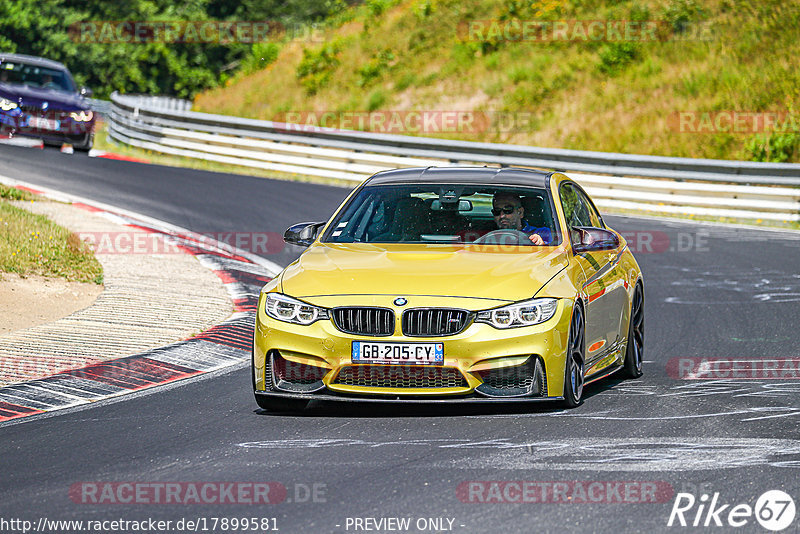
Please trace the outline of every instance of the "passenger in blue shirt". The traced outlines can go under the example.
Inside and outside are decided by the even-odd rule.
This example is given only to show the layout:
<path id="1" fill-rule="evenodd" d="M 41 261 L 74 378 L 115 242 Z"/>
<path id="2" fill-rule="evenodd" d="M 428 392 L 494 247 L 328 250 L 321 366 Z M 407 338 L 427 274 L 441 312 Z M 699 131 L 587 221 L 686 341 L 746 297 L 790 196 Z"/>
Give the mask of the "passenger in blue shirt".
<path id="1" fill-rule="evenodd" d="M 492 213 L 499 229 L 515 229 L 529 234 L 529 238 L 534 245 L 546 245 L 550 244 L 552 235 L 550 229 L 546 227 L 535 227 L 529 224 L 524 218 L 524 209 L 520 197 L 512 193 L 506 192 L 499 192 L 494 195 Z"/>

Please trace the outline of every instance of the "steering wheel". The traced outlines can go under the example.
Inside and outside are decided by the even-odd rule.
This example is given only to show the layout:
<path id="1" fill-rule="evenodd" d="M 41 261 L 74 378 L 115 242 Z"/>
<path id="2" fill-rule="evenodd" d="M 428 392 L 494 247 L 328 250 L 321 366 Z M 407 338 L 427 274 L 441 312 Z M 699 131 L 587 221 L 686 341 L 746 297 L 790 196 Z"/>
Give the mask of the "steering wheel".
<path id="1" fill-rule="evenodd" d="M 487 233 L 474 241 L 473 243 L 480 244 L 505 245 L 531 245 L 532 243 L 528 234 L 519 230 L 513 229 L 499 229 Z"/>

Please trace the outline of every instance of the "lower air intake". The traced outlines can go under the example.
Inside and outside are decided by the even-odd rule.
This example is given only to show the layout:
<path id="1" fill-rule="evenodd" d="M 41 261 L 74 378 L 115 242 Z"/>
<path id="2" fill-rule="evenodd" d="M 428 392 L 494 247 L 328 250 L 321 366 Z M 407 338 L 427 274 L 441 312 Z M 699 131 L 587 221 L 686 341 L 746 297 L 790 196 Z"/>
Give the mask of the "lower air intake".
<path id="1" fill-rule="evenodd" d="M 491 369 L 474 373 L 482 379 L 483 383 L 476 388 L 476 392 L 493 397 L 536 396 L 546 396 L 547 392 L 546 383 L 546 373 L 539 357 L 531 356 L 526 362 L 521 365 Z"/>
<path id="2" fill-rule="evenodd" d="M 459 370 L 455 368 L 420 366 L 391 366 L 361 365 L 359 366 L 347 366 L 341 369 L 333 383 L 343 385 L 382 388 L 414 389 L 427 388 L 463 388 L 468 387 L 466 380 Z"/>
<path id="3" fill-rule="evenodd" d="M 325 388 L 322 379 L 329 370 L 325 368 L 303 364 L 291 361 L 284 358 L 276 351 L 271 351 L 271 364 L 267 370 L 267 375 L 272 374 L 274 389 L 290 392 L 299 393 L 307 393 L 317 391 Z"/>

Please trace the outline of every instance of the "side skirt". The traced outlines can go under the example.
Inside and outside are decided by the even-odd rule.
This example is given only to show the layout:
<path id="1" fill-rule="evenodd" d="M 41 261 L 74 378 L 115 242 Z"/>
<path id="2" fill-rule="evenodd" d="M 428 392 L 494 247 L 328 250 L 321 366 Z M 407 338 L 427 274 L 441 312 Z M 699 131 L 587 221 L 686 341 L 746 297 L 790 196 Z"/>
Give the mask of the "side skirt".
<path id="1" fill-rule="evenodd" d="M 620 364 L 609 368 L 608 367 L 603 369 L 589 377 L 585 378 L 584 386 L 600 380 L 609 376 L 622 369 L 624 365 Z"/>

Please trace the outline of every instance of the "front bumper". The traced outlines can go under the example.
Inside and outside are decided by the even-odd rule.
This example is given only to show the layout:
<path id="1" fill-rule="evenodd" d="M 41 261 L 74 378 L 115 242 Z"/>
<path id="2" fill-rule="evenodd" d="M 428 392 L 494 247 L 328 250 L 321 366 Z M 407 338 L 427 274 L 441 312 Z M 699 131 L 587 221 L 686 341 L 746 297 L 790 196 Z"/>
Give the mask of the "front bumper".
<path id="1" fill-rule="evenodd" d="M 565 358 L 572 301 L 560 299 L 555 315 L 549 320 L 534 326 L 499 330 L 487 324 L 472 322 L 459 334 L 436 337 L 409 337 L 403 335 L 399 319 L 394 335 L 379 338 L 345 333 L 339 330 L 331 320 L 321 320 L 306 326 L 276 320 L 265 315 L 263 293 L 258 304 L 253 350 L 253 379 L 256 395 L 299 399 L 425 402 L 444 400 L 455 402 L 503 402 L 562 399 L 563 393 Z M 359 364 L 351 361 L 352 341 L 423 343 L 442 343 L 444 347 L 444 364 L 435 366 Z M 414 297 L 416 307 L 465 307 L 467 302 L 449 298 L 445 304 L 440 297 Z M 381 305 L 393 308 L 391 301 L 376 303 L 374 297 L 369 297 L 369 302 L 360 302 L 358 297 L 348 298 L 348 305 Z M 397 318 L 404 308 L 395 308 Z"/>
<path id="2" fill-rule="evenodd" d="M 89 143 L 94 132 L 95 120 L 87 121 L 77 121 L 70 118 L 70 112 L 62 111 L 43 112 L 39 113 L 14 110 L 10 112 L 0 112 L 0 133 L 39 139 L 51 142 L 57 142 L 66 143 L 78 146 L 83 146 Z"/>
<path id="3" fill-rule="evenodd" d="M 458 404 L 514 404 L 524 402 L 548 402 L 564 400 L 564 396 L 530 397 L 510 397 L 506 398 L 498 397 L 487 397 L 474 394 L 463 396 L 433 397 L 422 398 L 396 395 L 370 396 L 359 396 L 336 394 L 332 392 L 310 394 L 295 394 L 297 393 L 255 391 L 256 396 L 264 398 L 274 398 L 304 400 L 308 401 L 312 400 L 328 402 L 361 403 L 406 404 L 428 404 L 435 403 Z"/>

